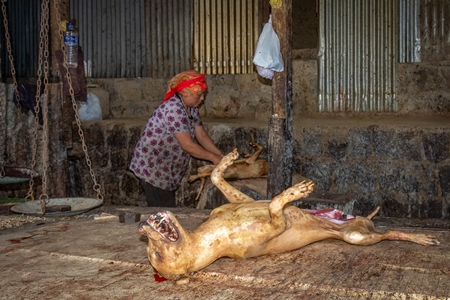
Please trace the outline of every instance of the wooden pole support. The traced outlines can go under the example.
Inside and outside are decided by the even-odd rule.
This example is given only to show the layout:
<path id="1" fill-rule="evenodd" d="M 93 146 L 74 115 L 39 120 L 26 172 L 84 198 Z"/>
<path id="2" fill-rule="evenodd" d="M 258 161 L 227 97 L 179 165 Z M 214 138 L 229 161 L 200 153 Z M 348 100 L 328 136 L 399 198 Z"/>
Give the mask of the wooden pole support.
<path id="1" fill-rule="evenodd" d="M 277 195 L 287 188 L 291 186 L 292 180 L 292 161 L 293 157 L 292 142 L 292 52 L 292 0 L 282 0 L 281 6 L 277 8 L 272 7 L 272 25 L 280 41 L 280 49 L 284 63 L 284 72 L 275 72 L 272 83 L 273 103 L 272 111 L 273 111 L 269 126 L 269 139 L 268 146 L 269 168 L 267 189 L 268 200 Z"/>

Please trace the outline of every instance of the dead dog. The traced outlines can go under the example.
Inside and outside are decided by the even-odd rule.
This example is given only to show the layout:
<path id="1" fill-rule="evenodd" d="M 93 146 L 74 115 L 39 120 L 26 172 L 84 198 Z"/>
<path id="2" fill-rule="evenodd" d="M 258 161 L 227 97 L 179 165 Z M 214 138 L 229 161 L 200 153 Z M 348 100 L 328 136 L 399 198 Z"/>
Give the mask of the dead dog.
<path id="1" fill-rule="evenodd" d="M 150 216 L 148 220 L 139 224 L 139 232 L 147 236 L 148 240 L 147 250 L 148 258 L 152 266 L 163 276 L 178 283 L 187 283 L 191 273 L 204 268 L 222 256 L 237 259 L 241 259 L 295 250 L 311 243 L 331 238 L 342 240 L 348 243 L 358 245 L 370 245 L 385 240 L 398 240 L 409 241 L 423 245 L 439 245 L 439 241 L 435 237 L 422 234 L 417 234 L 391 230 L 384 233 L 377 232 L 371 219 L 376 213 L 378 209 L 367 217 L 358 217 L 342 224 L 334 223 L 291 205 L 286 205 L 290 202 L 307 196 L 313 191 L 313 183 L 304 181 L 292 186 L 270 201 L 256 201 L 233 187 L 223 179 L 223 174 L 238 156 L 237 149 L 223 158 L 211 174 L 211 180 L 222 192 L 230 203 L 220 206 L 212 211 L 208 220 L 193 231 L 185 230 L 171 212 L 166 211 Z"/>
<path id="2" fill-rule="evenodd" d="M 268 171 L 268 164 L 266 160 L 262 159 L 258 159 L 259 155 L 264 150 L 262 146 L 254 142 L 250 142 L 250 145 L 257 148 L 257 151 L 251 154 L 248 154 L 245 159 L 235 160 L 224 172 L 222 176 L 226 179 L 238 179 L 259 178 L 267 175 Z M 217 165 L 207 165 L 197 169 L 197 175 L 192 175 L 188 178 L 188 182 L 192 182 L 200 178 L 201 182 L 197 196 L 195 200 L 198 200 L 204 187 L 206 177 L 210 176 L 212 172 Z"/>

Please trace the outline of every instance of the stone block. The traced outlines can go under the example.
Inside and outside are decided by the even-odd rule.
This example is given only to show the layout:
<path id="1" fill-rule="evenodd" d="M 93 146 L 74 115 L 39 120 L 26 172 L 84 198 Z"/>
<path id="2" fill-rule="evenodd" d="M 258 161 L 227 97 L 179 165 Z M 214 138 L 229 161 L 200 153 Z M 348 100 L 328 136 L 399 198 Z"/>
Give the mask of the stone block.
<path id="1" fill-rule="evenodd" d="M 306 157 L 318 157 L 322 155 L 322 133 L 314 131 L 302 129 L 302 135 L 297 138 L 298 143 L 293 150 L 294 152 Z"/>
<path id="2" fill-rule="evenodd" d="M 438 169 L 439 175 L 439 180 L 442 193 L 442 196 L 449 196 L 450 194 L 450 166 L 446 165 L 447 166 L 443 166 Z"/>
<path id="3" fill-rule="evenodd" d="M 373 141 L 374 155 L 379 157 L 396 158 L 396 139 L 395 132 L 392 130 L 386 131 L 378 129 L 373 132 Z"/>
<path id="4" fill-rule="evenodd" d="M 326 152 L 327 156 L 328 156 L 338 161 L 340 161 L 344 159 L 346 155 L 348 146 L 348 143 L 345 141 L 341 141 L 334 139 L 332 139 L 327 141 L 327 145 Z"/>
<path id="5" fill-rule="evenodd" d="M 126 160 L 127 156 L 127 150 L 122 148 L 123 149 L 120 149 L 110 150 L 110 163 L 111 171 L 117 171 L 126 170 L 129 166 L 129 161 Z"/>
<path id="6" fill-rule="evenodd" d="M 123 124 L 117 124 L 119 125 L 115 125 L 108 129 L 107 136 L 107 144 L 110 145 L 114 145 L 118 148 L 120 149 L 124 149 L 127 147 L 128 141 L 128 131 L 124 128 Z"/>
<path id="7" fill-rule="evenodd" d="M 367 199 L 367 195 L 355 194 L 357 195 L 352 195 L 353 199 L 353 214 L 356 215 L 362 216 L 366 216 L 375 210 L 377 206 L 379 206 L 382 201 L 381 196 L 382 195 L 376 194 L 370 195 L 370 200 Z M 381 215 L 381 212 L 377 214 L 377 215 Z"/>
<path id="8" fill-rule="evenodd" d="M 378 180 L 379 188 L 382 193 L 389 191 L 395 192 L 399 191 L 401 186 L 400 179 L 400 170 L 394 165 L 390 162 L 384 161 L 378 164 L 379 171 Z"/>
<path id="9" fill-rule="evenodd" d="M 397 158 L 401 160 L 416 161 L 421 160 L 421 153 L 420 149 L 422 148 L 421 140 L 415 135 L 414 131 L 408 131 L 406 132 L 399 132 L 397 135 Z"/>
<path id="10" fill-rule="evenodd" d="M 259 90 L 261 86 L 262 86 L 260 81 L 258 79 L 258 75 L 257 73 L 253 73 L 251 74 L 243 74 L 238 77 L 237 78 L 237 82 L 239 90 L 243 92 L 250 92 L 254 93 L 254 91 Z M 271 86 L 272 85 L 267 86 L 270 88 Z"/>
<path id="11" fill-rule="evenodd" d="M 442 213 L 443 209 L 443 203 L 442 199 L 436 198 L 428 198 L 427 201 L 422 201 L 422 203 L 420 203 L 420 218 L 441 218 L 443 217 Z"/>
<path id="12" fill-rule="evenodd" d="M 355 186 L 367 195 L 373 194 L 376 190 L 377 184 L 377 176 L 373 172 L 371 166 L 365 162 L 361 162 L 354 165 L 351 169 L 351 177 Z M 353 194 L 358 193 L 358 191 L 352 191 Z"/>
<path id="13" fill-rule="evenodd" d="M 326 191 L 330 190 L 331 186 L 331 180 L 332 168 L 333 162 L 329 161 L 322 160 L 318 161 L 318 160 L 307 159 L 302 161 L 300 166 L 301 172 L 299 173 L 308 178 L 314 182 L 315 186 L 318 189 Z"/>
<path id="14" fill-rule="evenodd" d="M 428 161 L 436 163 L 446 160 L 450 157 L 449 150 L 450 145 L 449 144 L 449 136 L 450 136 L 448 132 L 442 132 L 438 133 L 434 132 L 424 132 L 423 139 L 423 144 L 425 156 Z"/>
<path id="15" fill-rule="evenodd" d="M 372 152 L 370 134 L 368 131 L 359 129 L 354 129 L 349 131 L 349 141 L 348 152 L 350 157 L 355 158 L 366 158 L 370 156 Z"/>
<path id="16" fill-rule="evenodd" d="M 408 205 L 404 203 L 399 199 L 397 199 L 396 194 L 392 193 L 387 193 L 382 195 L 381 209 L 381 213 L 384 217 L 385 216 L 408 217 Z"/>

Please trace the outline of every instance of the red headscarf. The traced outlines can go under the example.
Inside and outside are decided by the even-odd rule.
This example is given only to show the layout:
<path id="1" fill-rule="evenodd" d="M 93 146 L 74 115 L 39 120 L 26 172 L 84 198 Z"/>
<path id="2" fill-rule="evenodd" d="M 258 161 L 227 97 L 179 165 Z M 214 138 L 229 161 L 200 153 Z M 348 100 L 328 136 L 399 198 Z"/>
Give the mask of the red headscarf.
<path id="1" fill-rule="evenodd" d="M 189 70 L 178 74 L 172 78 L 169 82 L 169 86 L 164 99 L 162 102 L 164 102 L 173 96 L 175 93 L 180 92 L 184 89 L 186 89 L 185 93 L 186 92 L 192 94 L 207 90 L 208 88 L 205 77 L 206 77 L 206 74 L 202 74 L 194 70 Z"/>

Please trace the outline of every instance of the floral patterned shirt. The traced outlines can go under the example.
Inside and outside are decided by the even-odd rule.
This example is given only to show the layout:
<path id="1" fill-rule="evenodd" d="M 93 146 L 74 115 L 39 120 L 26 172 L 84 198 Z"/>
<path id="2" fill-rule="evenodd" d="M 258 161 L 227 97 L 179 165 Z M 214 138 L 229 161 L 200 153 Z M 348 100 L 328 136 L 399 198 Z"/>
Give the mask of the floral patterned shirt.
<path id="1" fill-rule="evenodd" d="M 183 150 L 174 135 L 174 133 L 190 132 L 192 139 L 195 140 L 195 126 L 202 126 L 197 108 L 191 108 L 191 119 L 189 118 L 182 102 L 178 96 L 174 95 L 169 99 L 161 104 L 157 108 L 149 119 L 143 132 L 135 148 L 133 157 L 130 166 L 130 170 L 139 178 L 147 182 L 156 187 L 166 190 L 173 191 L 178 187 L 184 175 L 190 157 L 188 153 Z"/>

